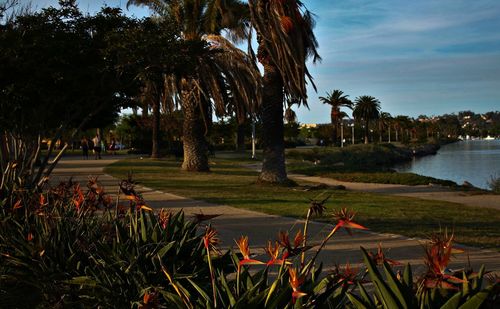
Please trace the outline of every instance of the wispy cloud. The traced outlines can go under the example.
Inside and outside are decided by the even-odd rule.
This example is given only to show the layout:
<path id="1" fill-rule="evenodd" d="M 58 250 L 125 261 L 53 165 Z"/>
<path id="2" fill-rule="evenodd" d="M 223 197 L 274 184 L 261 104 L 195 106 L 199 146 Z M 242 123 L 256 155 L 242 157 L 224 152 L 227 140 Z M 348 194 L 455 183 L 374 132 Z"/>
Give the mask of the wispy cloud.
<path id="1" fill-rule="evenodd" d="M 320 51 L 324 60 L 322 64 L 311 69 L 318 84 L 319 96 L 330 90 L 339 88 L 354 96 L 365 94 L 373 95 L 381 98 L 383 109 L 392 113 L 405 113 L 414 116 L 424 113 L 433 114 L 457 111 L 465 108 L 478 110 L 497 109 L 500 104 L 500 34 L 497 30 L 500 26 L 500 0 L 480 0 L 476 1 L 460 0 L 423 0 L 412 2 L 396 0 L 373 1 L 369 0 L 326 1 L 309 1 L 309 6 L 318 16 L 318 26 L 316 31 L 320 44 Z M 310 92 L 311 111 L 299 111 L 299 118 L 304 122 L 328 122 L 327 107 L 316 103 L 317 94 Z"/>

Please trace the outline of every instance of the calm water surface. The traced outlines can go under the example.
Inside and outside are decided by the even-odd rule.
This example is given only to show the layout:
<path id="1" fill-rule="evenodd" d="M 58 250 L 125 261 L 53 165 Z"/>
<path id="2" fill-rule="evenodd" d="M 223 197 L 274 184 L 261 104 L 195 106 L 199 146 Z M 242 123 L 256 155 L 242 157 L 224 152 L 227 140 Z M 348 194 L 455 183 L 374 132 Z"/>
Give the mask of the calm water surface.
<path id="1" fill-rule="evenodd" d="M 488 188 L 488 181 L 493 177 L 500 177 L 500 140 L 477 140 L 473 141 L 463 141 L 443 146 L 439 151 L 437 155 L 416 158 L 411 162 L 396 167 L 396 170 L 403 172 L 411 172 L 436 178 L 452 180 L 461 185 L 466 180 L 475 186 L 483 188 Z"/>

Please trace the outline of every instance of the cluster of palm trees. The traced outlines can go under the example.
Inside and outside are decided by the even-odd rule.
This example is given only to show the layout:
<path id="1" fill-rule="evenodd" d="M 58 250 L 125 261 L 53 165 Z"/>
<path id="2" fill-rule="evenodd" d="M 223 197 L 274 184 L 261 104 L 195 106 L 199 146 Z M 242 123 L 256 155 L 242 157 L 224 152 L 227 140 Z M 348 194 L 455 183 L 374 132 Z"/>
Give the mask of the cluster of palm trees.
<path id="1" fill-rule="evenodd" d="M 380 101 L 376 97 L 364 95 L 357 97 L 353 102 L 342 90 L 334 90 L 323 97 L 319 97 L 320 101 L 331 106 L 332 139 L 333 145 L 339 146 L 338 131 L 344 118 L 349 117 L 347 113 L 340 108 L 347 108 L 352 110 L 352 115 L 356 123 L 360 124 L 363 128 L 364 143 L 369 144 L 371 132 L 376 131 L 379 142 L 408 142 L 412 140 L 417 140 L 422 142 L 426 142 L 430 139 L 440 139 L 440 136 L 456 138 L 460 133 L 460 125 L 456 116 L 445 115 L 431 119 L 423 115 L 419 116 L 417 120 L 403 115 L 393 116 L 386 112 L 381 111 Z"/>
<path id="2" fill-rule="evenodd" d="M 364 125 L 364 143 L 368 145 L 369 139 L 369 131 L 370 123 L 379 119 L 387 113 L 380 113 L 380 101 L 372 96 L 365 95 L 357 97 L 353 103 L 342 90 L 334 90 L 330 93 L 327 92 L 326 97 L 318 97 L 322 103 L 331 105 L 331 120 L 333 128 L 333 133 L 332 140 L 334 145 L 338 145 L 338 129 L 343 118 L 348 117 L 347 113 L 339 109 L 345 107 L 353 110 L 352 114 L 355 120 Z"/>
<path id="3" fill-rule="evenodd" d="M 181 29 L 182 40 L 205 43 L 208 48 L 197 57 L 195 67 L 189 74 L 164 76 L 161 98 L 181 106 L 184 115 L 183 134 L 184 161 L 181 167 L 187 171 L 209 171 L 206 137 L 212 114 L 221 115 L 230 111 L 236 111 L 246 117 L 260 117 L 262 123 L 263 165 L 259 179 L 263 182 L 284 183 L 288 182 L 285 165 L 283 108 L 285 102 L 307 105 L 307 96 L 306 85 L 308 80 L 314 85 L 305 63 L 310 57 L 314 62 L 320 59 L 317 49 L 318 45 L 313 32 L 314 22 L 312 15 L 299 0 L 250 0 L 246 3 L 238 0 L 129 0 L 127 5 L 144 5 L 153 10 L 159 18 L 167 18 L 176 22 Z M 235 47 L 232 43 L 248 39 L 249 52 L 245 53 Z M 252 50 L 251 42 L 255 33 L 258 45 L 257 54 Z M 263 66 L 264 72 L 262 77 L 257 67 L 257 60 Z"/>

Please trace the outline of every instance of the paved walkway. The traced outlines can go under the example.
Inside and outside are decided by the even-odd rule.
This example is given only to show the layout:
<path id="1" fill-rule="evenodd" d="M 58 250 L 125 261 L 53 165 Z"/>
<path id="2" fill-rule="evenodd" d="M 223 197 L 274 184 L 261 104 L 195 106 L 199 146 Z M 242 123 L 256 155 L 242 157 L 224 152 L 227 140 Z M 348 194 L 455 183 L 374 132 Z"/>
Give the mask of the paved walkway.
<path id="1" fill-rule="evenodd" d="M 329 186 L 336 186 L 340 185 L 344 186 L 346 190 L 364 192 L 410 197 L 431 200 L 435 200 L 451 202 L 461 204 L 468 206 L 492 208 L 500 210 L 500 195 L 492 194 L 486 194 L 475 191 L 468 192 L 455 190 L 449 188 L 445 186 L 435 185 L 420 185 L 414 186 L 395 184 L 367 183 L 351 182 L 340 181 L 335 179 L 316 176 L 310 176 L 299 174 L 288 174 L 288 177 L 298 180 L 325 184 Z M 252 170 L 260 171 L 261 167 L 261 163 L 243 165 Z"/>
<path id="2" fill-rule="evenodd" d="M 298 175 L 290 174 L 289 177 L 300 180 L 318 183 L 323 183 L 330 186 L 341 185 L 345 186 L 347 190 L 402 196 L 432 200 L 437 200 L 457 203 L 469 206 L 479 207 L 494 208 L 500 210 L 500 195 L 490 194 L 481 194 L 477 192 L 468 192 L 453 190 L 444 186 L 434 185 L 423 185 L 413 186 L 394 184 L 362 183 L 350 182 L 346 182 L 324 177 L 314 176 Z"/>
<path id="3" fill-rule="evenodd" d="M 244 210 L 222 205 L 215 205 L 201 201 L 193 200 L 144 187 L 137 188 L 151 207 L 158 208 L 168 208 L 174 211 L 183 209 L 187 216 L 202 212 L 206 214 L 222 214 L 211 222 L 219 231 L 223 246 L 228 247 L 235 246 L 233 241 L 243 235 L 248 235 L 253 252 L 262 253 L 262 249 L 257 250 L 254 248 L 263 248 L 269 239 L 275 239 L 279 231 L 286 230 L 294 230 L 302 227 L 303 221 L 285 217 L 274 216 L 248 210 Z M 320 256 L 325 265 L 329 268 L 336 264 L 344 264 L 348 262 L 355 265 L 361 262 L 360 245 L 374 252 L 379 242 L 386 248 L 390 248 L 387 254 L 388 257 L 404 263 L 410 262 L 416 272 L 423 271 L 423 256 L 422 241 L 417 239 L 411 239 L 398 235 L 380 234 L 372 232 L 354 232 L 354 237 L 341 232 L 331 240 Z M 74 180 L 85 183 L 89 175 L 99 176 L 99 180 L 106 188 L 109 193 L 117 192 L 119 180 L 103 173 L 103 168 L 107 165 L 115 162 L 117 158 L 108 157 L 102 160 L 81 160 L 74 158 L 64 158 L 55 170 L 51 180 L 55 182 L 73 177 Z M 455 262 L 450 265 L 453 270 L 465 266 L 469 255 L 473 266 L 476 270 L 481 264 L 485 264 L 488 270 L 500 273 L 500 253 L 487 250 L 480 250 L 472 248 L 466 248 L 468 253 L 457 255 Z M 317 243 L 331 230 L 332 225 L 314 222 L 310 226 L 310 235 L 314 235 L 312 242 Z"/>

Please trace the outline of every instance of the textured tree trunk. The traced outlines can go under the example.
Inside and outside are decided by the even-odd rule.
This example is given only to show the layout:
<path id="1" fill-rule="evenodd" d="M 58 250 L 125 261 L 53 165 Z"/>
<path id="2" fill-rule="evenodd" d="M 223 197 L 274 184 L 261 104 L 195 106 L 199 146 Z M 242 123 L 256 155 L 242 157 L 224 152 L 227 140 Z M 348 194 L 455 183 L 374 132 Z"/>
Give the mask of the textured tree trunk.
<path id="1" fill-rule="evenodd" d="M 160 104 L 159 100 L 155 98 L 156 99 L 152 102 L 153 104 L 152 108 L 153 107 L 152 113 L 153 118 L 152 137 L 152 149 L 151 158 L 159 158 L 160 156 L 159 152 L 160 136 Z"/>
<path id="2" fill-rule="evenodd" d="M 259 180 L 265 182 L 282 184 L 288 182 L 285 163 L 284 131 L 283 112 L 283 83 L 278 69 L 270 63 L 265 60 L 263 64 L 264 68 L 263 89 L 263 97 L 261 110 L 261 114 L 263 130 L 262 138 L 263 150 L 263 160 L 262 169 Z"/>
<path id="3" fill-rule="evenodd" d="M 383 126 L 381 122 L 379 122 L 379 142 L 382 143 L 383 141 L 382 132 L 383 130 Z"/>
<path id="4" fill-rule="evenodd" d="M 364 140 L 364 144 L 368 144 L 369 142 L 369 121 L 366 121 L 365 124 L 365 129 Z"/>
<path id="5" fill-rule="evenodd" d="M 332 107 L 331 112 L 332 131 L 332 145 L 334 146 L 338 146 L 337 140 L 338 128 L 338 115 L 337 117 L 338 111 L 334 108 L 336 107 Z"/>
<path id="6" fill-rule="evenodd" d="M 142 108 L 142 112 L 141 116 L 144 118 L 147 118 L 149 115 L 149 104 L 145 102 L 144 101 Z"/>
<path id="7" fill-rule="evenodd" d="M 182 89 L 182 106 L 184 118 L 183 127 L 183 140 L 184 160 L 182 165 L 182 169 L 188 171 L 204 172 L 209 171 L 207 145 L 205 138 L 205 123 L 198 103 L 190 93 L 192 89 Z"/>
<path id="8" fill-rule="evenodd" d="M 238 123 L 237 128 L 237 152 L 245 152 L 245 122 L 241 122 L 243 123 Z"/>

